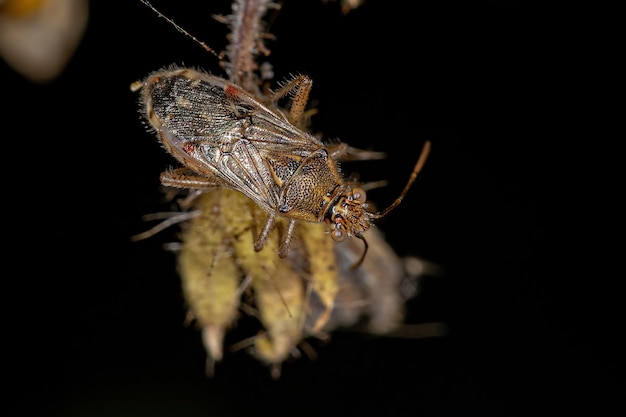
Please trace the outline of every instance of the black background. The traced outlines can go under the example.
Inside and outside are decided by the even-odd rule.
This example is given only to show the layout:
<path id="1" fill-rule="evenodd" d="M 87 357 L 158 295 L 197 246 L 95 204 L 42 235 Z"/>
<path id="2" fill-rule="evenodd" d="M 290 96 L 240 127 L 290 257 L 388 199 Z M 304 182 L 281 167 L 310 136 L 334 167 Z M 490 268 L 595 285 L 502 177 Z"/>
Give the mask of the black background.
<path id="1" fill-rule="evenodd" d="M 211 380 L 204 376 L 204 352 L 197 332 L 183 325 L 184 309 L 173 255 L 161 249 L 172 233 L 132 244 L 128 236 L 146 230 L 141 215 L 162 209 L 158 173 L 173 162 L 142 125 L 130 83 L 169 63 L 194 65 L 219 74 L 217 60 L 137 1 L 91 2 L 89 26 L 80 47 L 64 73 L 48 85 L 33 85 L 0 62 L 3 108 L 5 247 L 6 348 L 7 383 L 26 396 L 16 404 L 24 415 L 81 416 L 368 415 L 523 416 L 580 411 L 606 416 L 624 405 L 617 282 L 624 274 L 607 266 L 619 258 L 617 245 L 609 242 L 621 238 L 611 218 L 612 205 L 603 197 L 619 195 L 620 188 L 602 190 L 608 178 L 595 167 L 618 168 L 604 159 L 620 136 L 600 132 L 605 123 L 593 114 L 604 103 L 594 93 L 611 86 L 596 27 L 611 11 L 591 10 L 571 1 L 432 1 L 409 3 L 370 0 L 344 17 L 335 2 L 287 1 L 271 30 L 277 40 L 267 42 L 278 81 L 294 73 L 308 73 L 314 80 L 312 99 L 319 112 L 313 119 L 314 129 L 353 145 L 388 152 L 387 160 L 350 165 L 365 180 L 389 179 L 389 186 L 369 195 L 382 207 L 401 191 L 425 139 L 434 143 L 430 159 L 402 205 L 378 224 L 399 254 L 420 256 L 442 265 L 446 274 L 426 280 L 418 297 L 409 302 L 408 323 L 440 321 L 450 326 L 448 336 L 429 339 L 380 338 L 337 332 L 329 344 L 317 348 L 318 360 L 303 358 L 285 363 L 280 381 L 271 380 L 268 370 L 243 352 L 228 354 Z M 209 15 L 229 12 L 229 2 L 154 1 L 162 11 L 215 49 L 224 48 L 226 29 Z"/>

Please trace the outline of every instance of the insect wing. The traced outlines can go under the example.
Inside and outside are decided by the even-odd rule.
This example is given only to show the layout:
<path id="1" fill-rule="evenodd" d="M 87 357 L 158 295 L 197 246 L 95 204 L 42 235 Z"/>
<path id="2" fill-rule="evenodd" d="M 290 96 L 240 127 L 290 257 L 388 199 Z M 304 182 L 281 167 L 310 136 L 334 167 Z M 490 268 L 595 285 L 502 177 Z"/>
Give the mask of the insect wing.
<path id="1" fill-rule="evenodd" d="M 239 190 L 266 208 L 274 208 L 278 205 L 279 189 L 297 168 L 305 157 L 324 146 L 321 141 L 293 126 L 279 110 L 271 109 L 240 88 L 223 79 L 191 69 L 182 68 L 170 69 L 150 74 L 144 85 L 143 97 L 146 113 L 150 123 L 158 133 L 163 144 L 171 154 L 190 170 L 209 178 L 217 176 L 226 187 Z"/>

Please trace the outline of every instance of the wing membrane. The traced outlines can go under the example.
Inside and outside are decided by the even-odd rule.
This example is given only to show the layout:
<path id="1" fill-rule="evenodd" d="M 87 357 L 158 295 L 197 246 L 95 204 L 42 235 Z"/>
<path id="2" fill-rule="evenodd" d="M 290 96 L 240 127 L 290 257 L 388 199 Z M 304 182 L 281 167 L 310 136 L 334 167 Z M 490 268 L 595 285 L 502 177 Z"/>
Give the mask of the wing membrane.
<path id="1" fill-rule="evenodd" d="M 220 178 L 215 183 L 222 181 L 230 188 L 239 190 L 265 208 L 275 210 L 278 206 L 281 186 L 298 167 L 302 159 L 323 146 L 321 141 L 291 124 L 279 110 L 268 107 L 249 94 L 223 79 L 193 70 L 182 69 L 179 73 L 152 77 L 156 80 L 150 95 L 150 105 L 158 123 L 154 124 L 164 145 L 184 166 L 203 176 Z"/>

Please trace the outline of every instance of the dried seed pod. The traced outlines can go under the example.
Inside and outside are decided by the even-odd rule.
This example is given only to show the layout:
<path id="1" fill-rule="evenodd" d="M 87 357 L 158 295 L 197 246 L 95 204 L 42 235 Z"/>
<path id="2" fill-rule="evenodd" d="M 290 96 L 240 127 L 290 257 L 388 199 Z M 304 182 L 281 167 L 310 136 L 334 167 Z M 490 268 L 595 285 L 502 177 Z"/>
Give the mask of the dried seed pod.
<path id="1" fill-rule="evenodd" d="M 226 235 L 230 237 L 237 263 L 245 275 L 251 278 L 251 286 L 255 296 L 253 301 L 266 334 L 255 342 L 257 348 L 255 354 L 267 364 L 281 364 L 302 339 L 302 318 L 304 306 L 304 284 L 301 276 L 292 262 L 296 259 L 295 253 L 289 258 L 279 258 L 278 253 L 280 243 L 279 228 L 275 228 L 271 233 L 263 249 L 258 252 L 254 250 L 254 232 L 264 215 L 260 208 L 241 193 L 225 189 L 221 194 L 222 226 Z"/>
<path id="2" fill-rule="evenodd" d="M 272 376 L 279 377 L 281 365 L 289 356 L 296 353 L 302 341 L 310 337 L 324 337 L 339 329 L 353 329 L 381 335 L 393 333 L 403 325 L 405 301 L 416 294 L 421 276 L 437 274 L 436 266 L 417 258 L 404 259 L 397 256 L 378 229 L 371 230 L 370 254 L 358 269 L 352 267 L 361 254 L 360 245 L 353 241 L 335 242 L 327 238 L 322 224 L 299 223 L 294 233 L 293 249 L 287 258 L 279 258 L 281 231 L 287 222 L 278 222 L 262 251 L 256 252 L 253 247 L 255 231 L 263 217 L 263 211 L 248 198 L 235 190 L 217 189 L 199 195 L 185 208 L 192 218 L 183 224 L 182 240 L 178 256 L 178 268 L 189 315 L 202 331 L 202 337 L 207 353 L 207 371 L 211 375 L 214 362 L 222 359 L 224 336 L 244 313 L 256 316 L 260 324 L 259 330 L 241 345 L 252 346 L 251 353 L 272 369 Z M 408 337 L 425 337 L 442 335 L 442 326 L 436 323 L 414 329 Z M 415 266 L 408 269 L 407 262 Z"/>
<path id="3" fill-rule="evenodd" d="M 216 227 L 220 222 L 220 190 L 200 195 L 195 202 L 194 209 L 199 211 L 199 215 L 189 221 L 182 236 L 183 243 L 177 257 L 178 267 L 184 297 L 189 310 L 189 318 L 194 319 L 198 327 L 202 329 L 203 339 L 209 362 L 221 360 L 223 355 L 223 340 L 225 332 L 235 323 L 238 317 L 242 273 L 236 262 L 228 237 L 220 227 Z"/>
<path id="4" fill-rule="evenodd" d="M 337 262 L 336 250 L 341 251 L 342 246 L 328 238 L 322 225 L 302 222 L 299 226 L 299 235 L 306 251 L 306 258 L 308 262 L 308 282 L 310 292 L 309 303 L 307 310 L 307 334 L 316 336 L 322 331 L 330 318 L 335 305 L 335 300 L 339 290 L 340 274 Z"/>

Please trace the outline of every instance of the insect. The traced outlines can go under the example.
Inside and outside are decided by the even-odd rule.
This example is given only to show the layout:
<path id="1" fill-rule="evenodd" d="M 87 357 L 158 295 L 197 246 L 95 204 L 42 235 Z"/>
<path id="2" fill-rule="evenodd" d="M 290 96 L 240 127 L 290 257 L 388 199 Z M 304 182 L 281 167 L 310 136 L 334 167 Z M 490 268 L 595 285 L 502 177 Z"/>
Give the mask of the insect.
<path id="1" fill-rule="evenodd" d="M 386 211 L 373 213 L 365 202 L 365 191 L 381 185 L 374 183 L 361 184 L 342 178 L 338 166 L 339 161 L 381 159 L 382 152 L 369 152 L 338 143 L 326 145 L 306 132 L 306 106 L 312 82 L 307 76 L 296 77 L 273 93 L 262 88 L 262 82 L 273 78 L 256 63 L 266 24 L 260 24 L 269 3 L 234 0 L 232 15 L 219 18 L 231 28 L 225 60 L 157 10 L 146 0 L 139 0 L 219 59 L 229 80 L 190 68 L 172 66 L 156 71 L 131 86 L 132 91 L 141 91 L 142 114 L 165 148 L 183 165 L 162 173 L 161 182 L 167 186 L 168 204 L 177 203 L 179 210 L 152 214 L 145 218 L 164 220 L 150 230 L 131 237 L 135 240 L 144 239 L 174 224 L 180 224 L 180 241 L 167 246 L 175 252 L 187 310 L 187 323 L 201 330 L 206 354 L 206 371 L 209 376 L 224 355 L 225 338 L 241 317 L 254 317 L 258 322 L 251 335 L 228 347 L 229 351 L 244 350 L 269 367 L 273 378 L 278 378 L 283 361 L 302 352 L 314 358 L 314 349 L 306 340 L 312 337 L 326 341 L 335 329 L 346 328 L 380 334 L 405 332 L 403 303 L 416 292 L 404 290 L 424 272 L 411 272 L 375 228 L 367 233 L 368 244 L 362 236 L 376 215 L 381 217 L 400 203 L 421 168 L 431 147 L 427 143 L 402 194 Z M 348 229 L 345 222 L 333 223 L 332 216 L 354 215 L 348 202 L 362 209 L 363 230 Z M 364 240 L 366 249 L 363 253 L 358 241 L 350 239 L 339 245 L 325 235 L 327 222 L 336 241 L 351 235 Z M 438 335 L 419 326 L 421 333 L 411 326 L 410 335 Z M 298 210 L 281 213 L 280 208 L 294 201 Z M 291 105 L 287 111 L 277 102 L 291 96 Z M 255 232 L 265 215 L 265 235 Z"/>
<path id="2" fill-rule="evenodd" d="M 365 192 L 359 183 L 344 180 L 337 162 L 357 156 L 359 152 L 345 143 L 326 144 L 301 128 L 312 81 L 307 75 L 299 75 L 262 100 L 227 80 L 195 69 L 171 66 L 150 74 L 134 89 L 140 89 L 143 113 L 165 149 L 184 166 L 161 173 L 161 184 L 171 187 L 205 189 L 220 187 L 238 190 L 259 205 L 268 215 L 254 242 L 254 250 L 261 251 L 279 215 L 290 219 L 279 248 L 279 257 L 287 256 L 295 225 L 299 221 L 328 223 L 330 237 L 338 242 L 352 236 L 363 240 L 365 247 L 359 265 L 367 251 L 367 242 L 363 235 L 372 225 L 373 220 L 382 218 L 399 205 L 425 163 L 430 149 L 430 142 L 426 142 L 406 186 L 398 198 L 384 210 L 376 212 L 369 211 Z M 280 109 L 275 103 L 287 95 L 291 95 L 291 106 L 289 112 Z"/>

